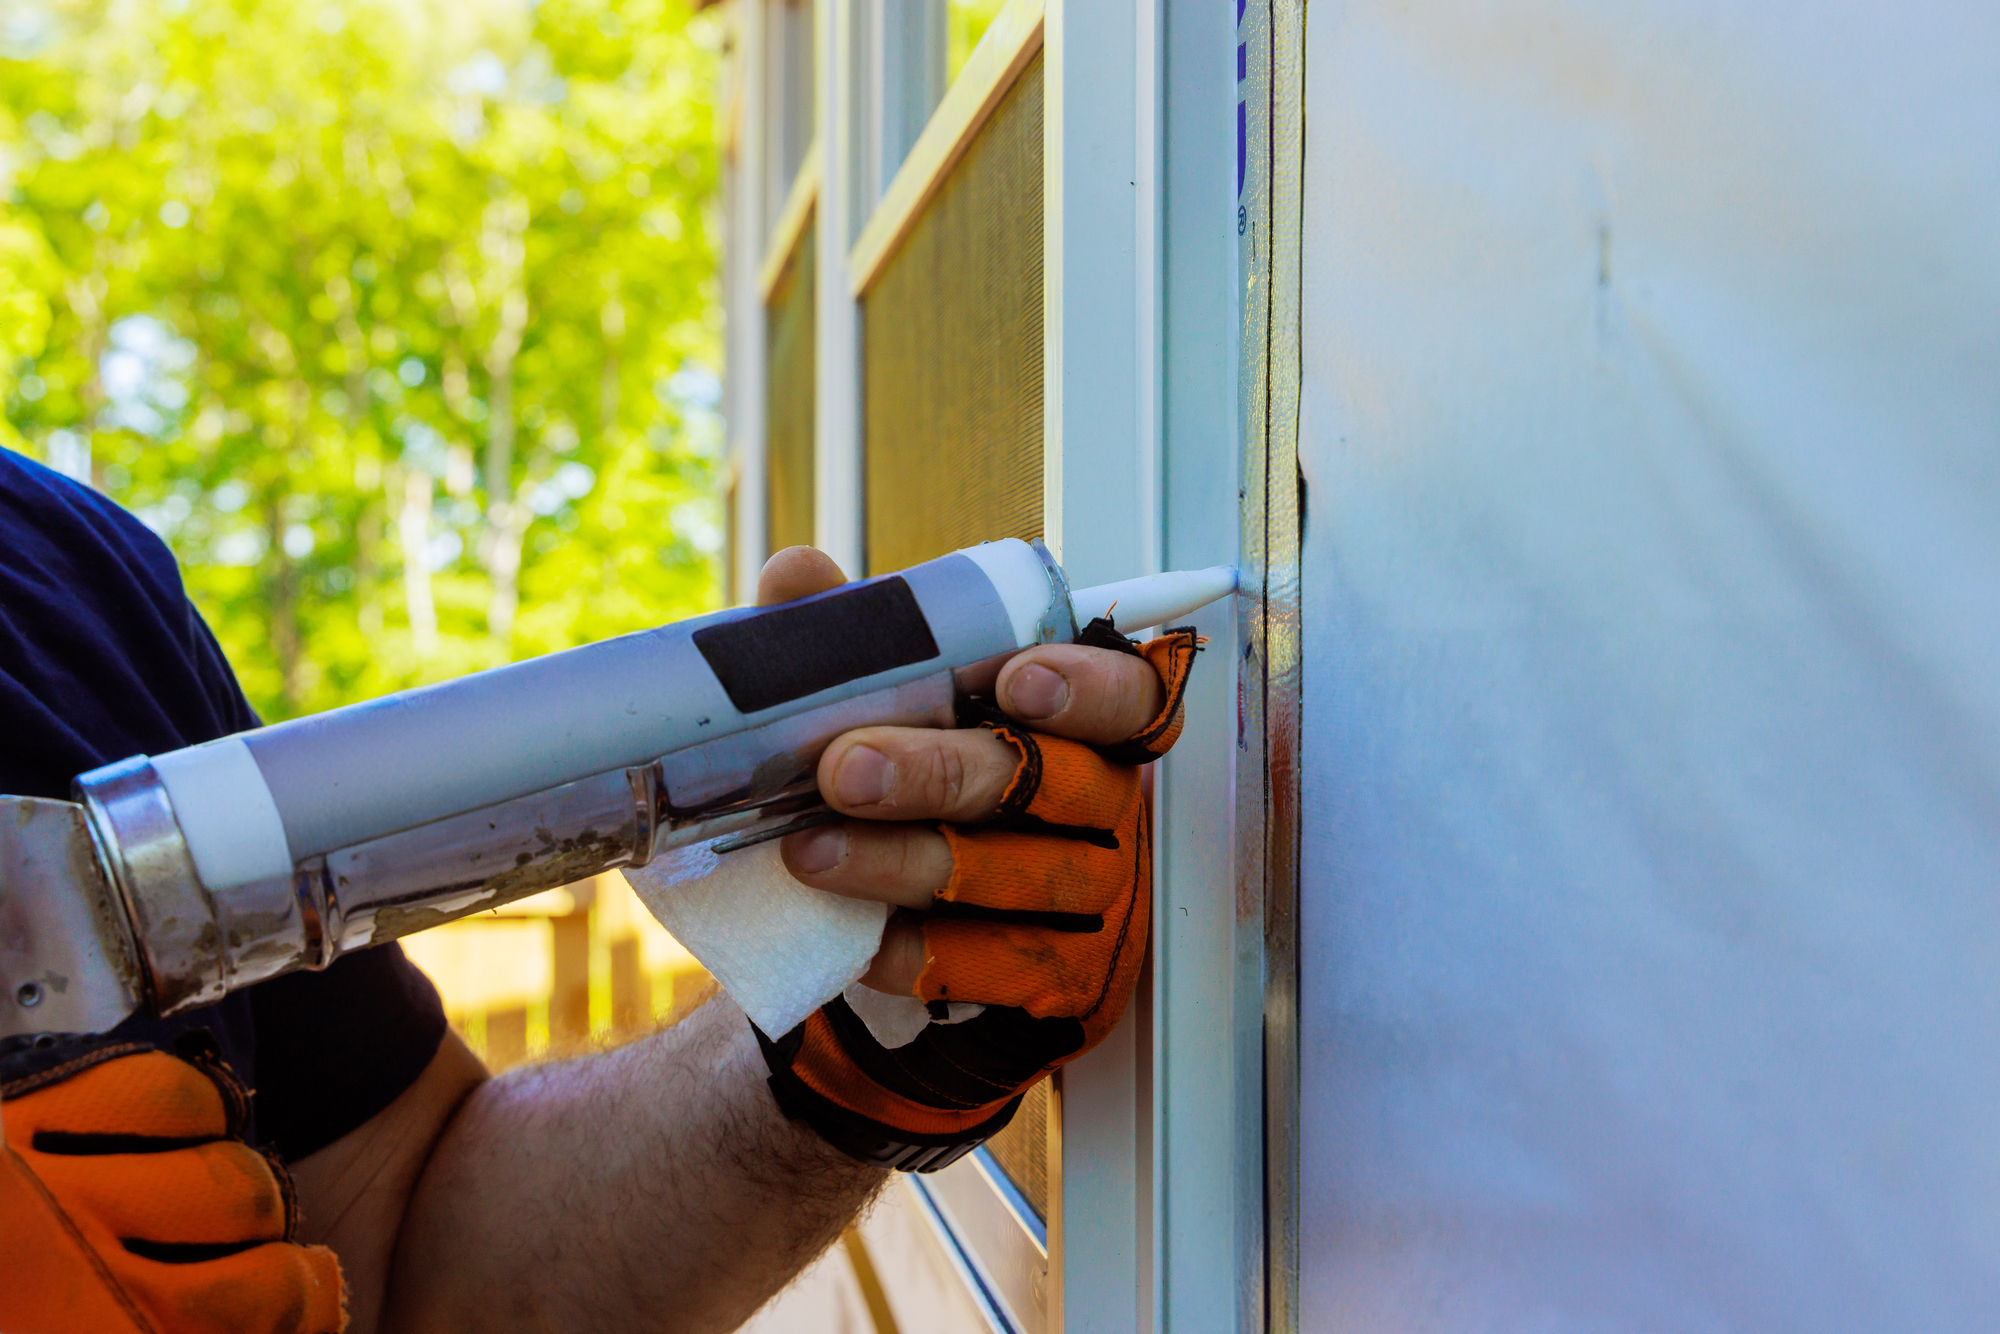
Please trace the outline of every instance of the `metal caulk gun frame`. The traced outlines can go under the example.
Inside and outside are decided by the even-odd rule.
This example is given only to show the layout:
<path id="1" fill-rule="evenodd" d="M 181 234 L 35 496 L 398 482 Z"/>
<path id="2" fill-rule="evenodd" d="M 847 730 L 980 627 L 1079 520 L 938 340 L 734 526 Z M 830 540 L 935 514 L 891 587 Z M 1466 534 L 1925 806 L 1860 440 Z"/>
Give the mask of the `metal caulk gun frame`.
<path id="1" fill-rule="evenodd" d="M 1001 661 L 1026 646 L 1075 639 L 1079 620 L 1116 610 L 1121 629 L 1163 624 L 1234 590 L 1234 569 L 1156 575 L 1075 594 L 1041 543 L 1007 539 L 775 607 L 731 609 L 151 757 L 135 756 L 78 777 L 72 802 L 0 796 L 0 1035 L 103 1032 L 142 1008 L 161 1016 L 212 1003 L 232 990 L 612 869 L 641 866 L 667 849 L 718 838 L 721 852 L 824 820 L 814 776 L 820 753 L 840 733 L 867 725 L 952 727 L 960 692 L 989 687 Z"/>

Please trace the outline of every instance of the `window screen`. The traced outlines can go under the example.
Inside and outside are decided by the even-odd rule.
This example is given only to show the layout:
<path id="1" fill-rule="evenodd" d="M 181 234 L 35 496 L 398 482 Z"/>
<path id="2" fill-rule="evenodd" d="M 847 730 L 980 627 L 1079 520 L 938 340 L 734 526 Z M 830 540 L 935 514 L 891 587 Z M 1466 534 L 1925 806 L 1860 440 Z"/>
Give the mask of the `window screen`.
<path id="1" fill-rule="evenodd" d="M 1049 1081 L 1044 1079 L 1029 1091 L 1014 1119 L 1006 1129 L 991 1138 L 985 1146 L 994 1161 L 1013 1183 L 1040 1219 L 1048 1220 L 1049 1176 L 1047 1154 L 1048 1136 L 1047 1131 L 1050 1108 Z"/>
<path id="2" fill-rule="evenodd" d="M 872 573 L 895 570 L 986 539 L 1041 535 L 1043 462 L 1042 58 L 1035 57 L 983 126 L 866 294 L 863 307 L 866 559 Z"/>
<path id="3" fill-rule="evenodd" d="M 1043 65 L 1038 55 L 1026 67 L 956 164 L 863 298 L 866 557 L 870 572 L 893 571 L 983 540 L 1041 535 L 1043 480 Z M 1028 1094 L 1011 1125 L 988 1143 L 988 1151 L 1040 1217 L 1047 1219 L 1051 1172 L 1047 1157 L 1049 1098 L 1046 1082 Z"/>
<path id="4" fill-rule="evenodd" d="M 766 309 L 768 373 L 766 392 L 766 516 L 768 549 L 773 552 L 792 545 L 809 544 L 814 540 L 815 262 L 815 225 L 810 221 L 800 234 L 771 293 Z"/>

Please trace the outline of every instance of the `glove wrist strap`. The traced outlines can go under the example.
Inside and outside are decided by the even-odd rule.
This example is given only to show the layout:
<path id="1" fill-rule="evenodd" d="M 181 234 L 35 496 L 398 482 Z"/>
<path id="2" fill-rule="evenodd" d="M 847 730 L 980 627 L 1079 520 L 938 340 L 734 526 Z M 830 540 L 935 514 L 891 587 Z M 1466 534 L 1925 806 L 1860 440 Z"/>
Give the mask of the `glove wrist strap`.
<path id="1" fill-rule="evenodd" d="M 791 1068 L 791 1056 L 783 1040 L 774 1041 L 751 1025 L 770 1073 L 768 1082 L 778 1106 L 788 1119 L 804 1122 L 828 1144 L 858 1161 L 886 1170 L 927 1173 L 937 1171 L 958 1160 L 1010 1123 L 1023 1098 L 1015 1095 L 997 1114 L 969 1129 L 951 1134 L 924 1134 L 890 1126 L 840 1106 L 810 1087 Z"/>

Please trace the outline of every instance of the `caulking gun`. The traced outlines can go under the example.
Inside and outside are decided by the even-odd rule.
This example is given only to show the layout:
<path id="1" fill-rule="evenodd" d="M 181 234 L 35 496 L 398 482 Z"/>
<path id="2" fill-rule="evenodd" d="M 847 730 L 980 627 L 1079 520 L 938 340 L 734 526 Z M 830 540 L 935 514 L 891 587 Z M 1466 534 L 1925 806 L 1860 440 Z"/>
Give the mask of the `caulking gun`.
<path id="1" fill-rule="evenodd" d="M 838 734 L 862 725 L 952 726 L 959 694 L 988 684 L 1004 656 L 1035 644 L 1075 640 L 1081 622 L 1108 613 L 1122 630 L 1165 624 L 1234 590 L 1233 568 L 1159 574 L 1070 593 L 1062 571 L 1040 544 L 1005 539 L 775 607 L 726 610 L 149 757 L 137 755 L 77 777 L 71 802 L 0 796 L 0 1035 L 103 1032 L 142 1007 L 160 1016 L 211 1003 L 235 989 L 614 868 L 640 866 L 667 849 L 710 840 L 720 853 L 827 818 L 813 783 L 818 756 Z"/>

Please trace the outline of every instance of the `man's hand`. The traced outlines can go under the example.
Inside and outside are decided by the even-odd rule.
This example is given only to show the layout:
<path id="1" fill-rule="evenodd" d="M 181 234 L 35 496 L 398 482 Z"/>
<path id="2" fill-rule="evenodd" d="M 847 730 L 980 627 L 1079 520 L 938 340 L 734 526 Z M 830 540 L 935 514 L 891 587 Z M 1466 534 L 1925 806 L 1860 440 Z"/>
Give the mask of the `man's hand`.
<path id="1" fill-rule="evenodd" d="M 991 683 L 993 704 L 972 706 L 982 725 L 953 731 L 871 726 L 838 737 L 822 756 L 817 775 L 822 797 L 848 820 L 791 836 L 781 849 L 788 869 L 805 884 L 898 906 L 864 982 L 881 991 L 923 999 L 938 1019 L 905 1041 L 867 1018 L 870 1007 L 838 996 L 786 1035 L 759 1035 L 774 1092 L 785 1111 L 858 1160 L 912 1170 L 935 1170 L 1006 1125 L 1032 1083 L 1101 1042 L 1123 1014 L 1143 962 L 1150 910 L 1150 831 L 1138 767 L 1165 751 L 1178 735 L 1182 692 L 1198 646 L 1192 630 L 1172 631 L 1140 649 L 1098 621 L 1077 645 L 1044 645 L 1012 656 Z M 793 598 L 838 584 L 839 571 L 810 549 L 792 549 L 767 565 L 762 593 Z"/>
<path id="2" fill-rule="evenodd" d="M 854 819 L 788 837 L 782 845 L 784 863 L 796 879 L 815 888 L 917 910 L 928 909 L 951 879 L 955 859 L 938 821 L 973 825 L 993 817 L 1020 763 L 1020 752 L 989 730 L 871 727 L 844 734 L 829 747 L 818 766 L 819 787 L 828 804 Z M 1038 733 L 1099 745 L 1117 744 L 1133 736 L 1161 713 L 1166 695 L 1160 675 L 1147 660 L 1133 655 L 1077 645 L 1048 645 L 1026 650 L 1007 661 L 993 687 L 999 709 Z M 759 605 L 792 600 L 839 585 L 846 579 L 831 559 L 811 547 L 793 547 L 772 556 L 759 578 Z M 901 915 L 891 918 L 880 953 L 862 982 L 884 992 L 911 996 L 926 961 L 922 928 Z"/>
<path id="3" fill-rule="evenodd" d="M 241 1141 L 249 1097 L 209 1042 L 187 1041 L 181 1057 L 143 1043 L 88 1040 L 42 1048 L 17 1039 L 0 1055 L 5 1141 L 0 1143 L 0 1249 L 9 1269 L 0 1291 L 0 1328 L 10 1330 L 172 1331 L 176 1334 L 335 1334 L 343 1325 L 341 1272 L 331 1250 L 297 1244 L 297 1217 L 284 1169 Z"/>

